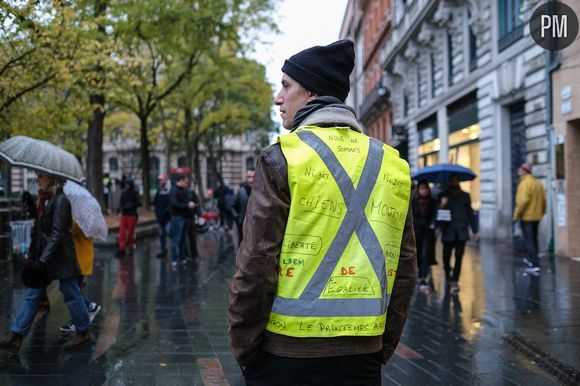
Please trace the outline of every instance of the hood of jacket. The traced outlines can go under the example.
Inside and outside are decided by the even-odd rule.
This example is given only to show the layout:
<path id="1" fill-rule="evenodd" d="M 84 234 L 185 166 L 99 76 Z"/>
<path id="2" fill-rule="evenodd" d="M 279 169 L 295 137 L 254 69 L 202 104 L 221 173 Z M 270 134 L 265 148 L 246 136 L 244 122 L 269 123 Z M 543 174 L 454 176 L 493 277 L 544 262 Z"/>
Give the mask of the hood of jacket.
<path id="1" fill-rule="evenodd" d="M 355 113 L 352 107 L 340 102 L 337 98 L 325 96 L 316 98 L 300 109 L 298 111 L 293 121 L 291 131 L 292 132 L 301 126 L 336 127 L 348 127 L 359 132 L 364 133 L 363 129 L 358 121 Z"/>

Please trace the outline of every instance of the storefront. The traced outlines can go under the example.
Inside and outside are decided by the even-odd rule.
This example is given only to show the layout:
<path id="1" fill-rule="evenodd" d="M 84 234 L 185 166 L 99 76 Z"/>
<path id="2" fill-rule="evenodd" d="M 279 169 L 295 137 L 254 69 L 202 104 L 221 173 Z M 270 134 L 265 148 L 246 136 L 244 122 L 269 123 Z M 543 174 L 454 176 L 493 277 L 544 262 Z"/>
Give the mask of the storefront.
<path id="1" fill-rule="evenodd" d="M 466 167 L 472 170 L 478 177 L 472 181 L 462 182 L 461 185 L 462 189 L 471 195 L 472 206 L 475 211 L 481 209 L 480 184 L 480 148 L 479 139 L 481 131 L 478 121 L 476 93 L 471 93 L 460 100 L 448 106 L 447 111 L 449 132 L 448 139 L 449 150 L 448 151 L 448 162 Z"/>
<path id="2" fill-rule="evenodd" d="M 437 116 L 435 114 L 418 123 L 417 127 L 419 136 L 418 157 L 418 164 L 420 170 L 423 167 L 435 164 L 439 162 L 439 156 L 440 142 L 438 136 Z"/>

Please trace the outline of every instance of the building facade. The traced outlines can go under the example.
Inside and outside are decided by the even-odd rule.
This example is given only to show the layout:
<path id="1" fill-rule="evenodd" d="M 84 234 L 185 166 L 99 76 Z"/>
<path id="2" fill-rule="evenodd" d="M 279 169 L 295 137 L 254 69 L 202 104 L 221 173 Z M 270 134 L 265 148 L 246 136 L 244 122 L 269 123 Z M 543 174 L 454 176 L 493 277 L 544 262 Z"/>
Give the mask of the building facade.
<path id="1" fill-rule="evenodd" d="M 555 183 L 555 198 L 556 214 L 553 226 L 557 235 L 556 244 L 556 252 L 560 255 L 574 257 L 580 257 L 580 238 L 576 237 L 580 232 L 580 158 L 580 34 L 571 45 L 563 50 L 549 63 L 549 67 L 554 70 L 552 74 L 553 83 L 552 94 L 552 104 L 554 135 L 552 139 Z M 565 2 L 573 9 L 576 15 L 580 16 L 580 2 L 576 1 Z"/>
<path id="2" fill-rule="evenodd" d="M 200 154 L 201 181 L 193 181 L 193 186 L 207 197 L 209 192 L 220 184 L 217 177 L 213 170 L 221 170 L 222 177 L 225 183 L 236 190 L 239 183 L 245 181 L 247 170 L 255 166 L 255 155 L 251 145 L 253 141 L 251 132 L 246 135 L 224 137 L 221 165 L 212 166 L 206 151 L 202 148 Z M 109 175 L 112 180 L 120 180 L 123 175 L 133 178 L 138 186 L 142 189 L 142 175 L 140 160 L 140 151 L 139 142 L 131 139 L 110 139 L 103 144 L 103 171 Z M 151 148 L 150 157 L 150 173 L 151 191 L 154 193 L 157 176 L 175 167 L 188 167 L 193 170 L 192 165 L 188 165 L 185 151 L 176 151 L 168 158 L 165 152 L 165 146 L 160 144 Z"/>
<path id="3" fill-rule="evenodd" d="M 473 208 L 479 211 L 480 234 L 486 238 L 508 239 L 512 237 L 513 199 L 517 182 L 517 170 L 520 164 L 527 161 L 534 165 L 534 173 L 546 186 L 550 171 L 548 155 L 548 127 L 546 119 L 546 54 L 530 37 L 528 22 L 539 0 L 390 0 L 390 26 L 380 50 L 383 84 L 387 89 L 392 115 L 389 137 L 393 146 L 400 146 L 402 141 L 408 140 L 408 159 L 413 171 L 435 163 L 452 162 L 471 168 L 479 176 L 474 181 L 462 183 L 462 188 L 471 194 Z M 544 249 L 551 234 L 547 215 L 539 228 Z M 355 39 L 357 47 L 360 34 L 344 35 Z M 360 116 L 362 103 L 356 99 L 356 107 Z M 399 135 L 402 127 L 405 136 Z"/>
<path id="4" fill-rule="evenodd" d="M 391 27 L 390 17 L 391 11 L 391 0 L 385 0 L 371 1 L 365 0 L 363 1 L 350 1 L 347 6 L 346 15 L 341 30 L 341 38 L 350 38 L 355 42 L 356 62 L 353 78 L 353 90 L 347 103 L 353 106 L 357 106 L 358 117 L 365 126 L 366 133 L 386 143 L 391 143 L 392 110 L 389 101 L 388 89 L 384 85 L 385 79 L 383 75 L 381 49 L 384 45 L 386 37 Z"/>

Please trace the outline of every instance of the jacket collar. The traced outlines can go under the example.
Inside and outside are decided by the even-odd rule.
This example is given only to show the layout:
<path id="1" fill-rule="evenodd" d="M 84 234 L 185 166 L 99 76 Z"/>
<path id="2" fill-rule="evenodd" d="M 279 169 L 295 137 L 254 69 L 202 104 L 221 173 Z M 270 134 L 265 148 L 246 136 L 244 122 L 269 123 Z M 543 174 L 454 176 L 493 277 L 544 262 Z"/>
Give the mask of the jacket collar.
<path id="1" fill-rule="evenodd" d="M 300 126 L 338 127 L 349 127 L 354 130 L 364 134 L 364 131 L 350 107 L 344 104 L 331 104 L 313 112 L 302 121 Z"/>

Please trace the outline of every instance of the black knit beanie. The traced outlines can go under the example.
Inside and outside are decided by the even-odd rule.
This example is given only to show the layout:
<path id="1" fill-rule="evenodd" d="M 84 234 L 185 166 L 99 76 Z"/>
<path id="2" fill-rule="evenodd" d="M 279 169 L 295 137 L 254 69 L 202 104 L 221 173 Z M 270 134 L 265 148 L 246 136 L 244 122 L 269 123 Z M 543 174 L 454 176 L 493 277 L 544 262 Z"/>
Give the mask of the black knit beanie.
<path id="1" fill-rule="evenodd" d="M 315 93 L 319 96 L 333 96 L 344 102 L 350 90 L 350 82 L 349 78 L 354 66 L 354 45 L 351 40 L 343 39 L 326 46 L 315 46 L 304 50 L 292 56 L 284 62 L 284 64 L 281 70 L 308 90 Z"/>

